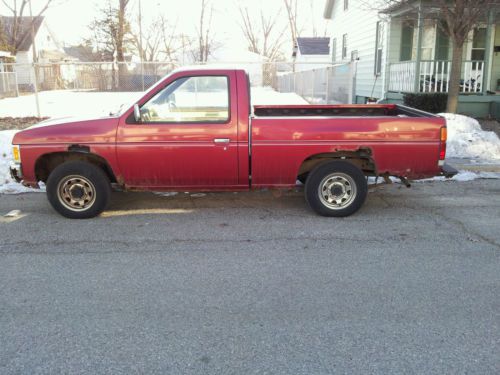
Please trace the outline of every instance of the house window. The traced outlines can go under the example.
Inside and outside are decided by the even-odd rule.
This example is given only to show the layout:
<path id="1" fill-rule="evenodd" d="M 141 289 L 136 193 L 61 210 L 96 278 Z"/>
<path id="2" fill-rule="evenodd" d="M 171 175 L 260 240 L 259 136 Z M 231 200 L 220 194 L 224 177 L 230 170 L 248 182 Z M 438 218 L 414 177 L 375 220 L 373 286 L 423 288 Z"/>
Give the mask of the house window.
<path id="1" fill-rule="evenodd" d="M 436 44 L 435 51 L 436 49 L 436 54 L 435 59 L 438 60 L 447 60 L 449 59 L 449 55 L 450 41 L 448 36 L 443 29 L 445 26 L 441 24 L 442 25 L 437 25 Z"/>
<path id="2" fill-rule="evenodd" d="M 347 58 L 347 34 L 343 34 L 342 41 L 342 60 L 343 60 Z"/>
<path id="3" fill-rule="evenodd" d="M 337 39 L 335 38 L 333 38 L 332 43 L 332 61 L 335 62 L 336 60 L 336 55 L 337 43 Z"/>
<path id="4" fill-rule="evenodd" d="M 374 72 L 375 76 L 377 76 L 381 74 L 382 69 L 382 65 L 383 43 L 383 23 L 379 20 L 376 25 L 376 43 L 374 67 Z"/>
<path id="5" fill-rule="evenodd" d="M 405 22 L 402 27 L 401 42 L 400 61 L 409 61 L 412 59 L 413 47 L 414 31 L 414 27 L 413 23 Z"/>
<path id="6" fill-rule="evenodd" d="M 475 28 L 473 32 L 473 36 L 471 56 L 471 60 L 475 60 L 484 61 L 485 57 L 486 39 L 486 28 Z"/>
<path id="7" fill-rule="evenodd" d="M 349 2 L 348 0 L 344 0 L 344 11 L 347 11 L 349 6 Z"/>

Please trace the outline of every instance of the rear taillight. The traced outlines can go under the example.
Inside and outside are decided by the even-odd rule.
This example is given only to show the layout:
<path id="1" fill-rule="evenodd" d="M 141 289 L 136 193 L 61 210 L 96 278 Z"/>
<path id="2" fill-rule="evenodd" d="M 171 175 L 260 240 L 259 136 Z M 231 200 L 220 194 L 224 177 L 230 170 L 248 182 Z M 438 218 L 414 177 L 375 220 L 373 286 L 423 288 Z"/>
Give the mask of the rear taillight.
<path id="1" fill-rule="evenodd" d="M 444 160 L 446 155 L 446 150 L 447 132 L 447 128 L 445 127 L 441 127 L 440 132 L 440 141 L 439 156 L 439 160 Z"/>

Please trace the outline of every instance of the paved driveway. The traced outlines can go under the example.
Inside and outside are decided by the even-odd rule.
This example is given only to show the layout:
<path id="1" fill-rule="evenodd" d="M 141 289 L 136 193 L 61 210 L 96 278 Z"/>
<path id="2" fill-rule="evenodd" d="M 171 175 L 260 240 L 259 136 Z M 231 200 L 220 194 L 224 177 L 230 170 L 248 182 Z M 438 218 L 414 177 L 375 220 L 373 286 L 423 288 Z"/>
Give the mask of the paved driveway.
<path id="1" fill-rule="evenodd" d="M 485 180 L 463 183 L 419 183 L 409 190 L 398 186 L 386 186 L 370 194 L 366 205 L 357 215 L 342 220 L 317 217 L 307 209 L 300 193 L 289 193 L 277 198 L 271 192 L 210 194 L 196 198 L 183 194 L 171 197 L 148 194 L 116 194 L 109 210 L 99 219 L 72 222 L 54 214 L 42 193 L 0 197 L 0 214 L 19 208 L 25 216 L 0 219 L 0 374 L 68 373 L 245 374 L 409 373 L 500 374 L 500 181 Z"/>

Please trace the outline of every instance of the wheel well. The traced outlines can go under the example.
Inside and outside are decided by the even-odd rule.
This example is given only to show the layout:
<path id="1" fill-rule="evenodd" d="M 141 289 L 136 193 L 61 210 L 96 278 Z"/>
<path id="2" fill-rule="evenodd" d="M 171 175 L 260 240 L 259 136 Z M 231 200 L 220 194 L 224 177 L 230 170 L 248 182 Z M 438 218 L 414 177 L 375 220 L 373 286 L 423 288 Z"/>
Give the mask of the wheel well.
<path id="1" fill-rule="evenodd" d="M 35 163 L 35 174 L 38 181 L 46 182 L 51 172 L 59 165 L 68 161 L 81 161 L 90 163 L 102 169 L 106 174 L 112 183 L 118 182 L 111 168 L 104 158 L 94 154 L 83 152 L 73 152 L 59 152 L 42 155 Z"/>
<path id="2" fill-rule="evenodd" d="M 366 175 L 376 175 L 377 173 L 376 165 L 371 156 L 371 150 L 364 148 L 353 151 L 340 151 L 329 153 L 324 153 L 313 155 L 303 161 L 299 169 L 297 176 L 298 179 L 305 179 L 309 172 L 313 170 L 318 165 L 327 161 L 341 160 L 355 165 Z"/>

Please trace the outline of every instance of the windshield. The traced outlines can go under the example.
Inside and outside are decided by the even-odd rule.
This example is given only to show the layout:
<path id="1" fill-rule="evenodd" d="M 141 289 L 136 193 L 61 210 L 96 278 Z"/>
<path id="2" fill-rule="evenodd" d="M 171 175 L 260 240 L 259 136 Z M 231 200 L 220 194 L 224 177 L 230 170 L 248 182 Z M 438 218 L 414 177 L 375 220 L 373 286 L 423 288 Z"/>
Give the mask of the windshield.
<path id="1" fill-rule="evenodd" d="M 126 95 L 130 98 L 120 101 L 118 105 L 112 107 L 112 109 L 109 113 L 109 116 L 120 116 L 126 111 L 139 101 L 139 99 L 143 97 L 146 93 L 153 90 L 164 81 L 166 77 L 172 73 L 166 75 L 160 79 L 148 89 L 144 91 L 133 93 L 132 92 L 122 93 L 122 94 Z"/>
<path id="2" fill-rule="evenodd" d="M 114 105 L 113 104 L 112 109 L 109 113 L 109 116 L 120 116 L 127 110 L 135 104 L 141 97 L 145 95 L 145 92 L 139 92 L 135 93 L 127 93 L 130 94 L 128 100 L 127 98 L 123 98 L 118 105 Z"/>

